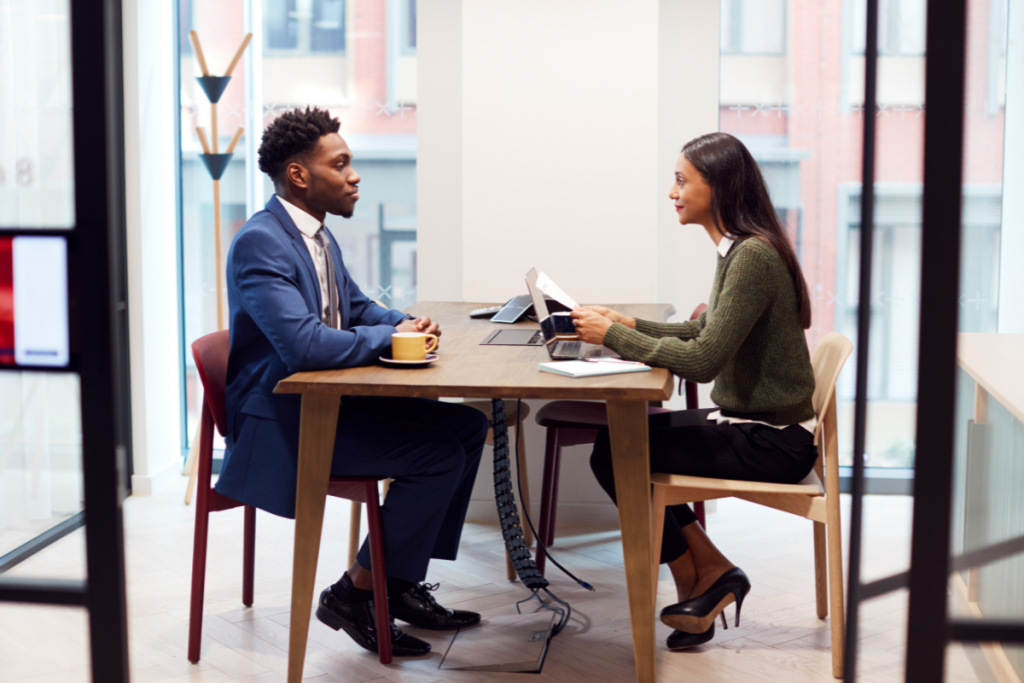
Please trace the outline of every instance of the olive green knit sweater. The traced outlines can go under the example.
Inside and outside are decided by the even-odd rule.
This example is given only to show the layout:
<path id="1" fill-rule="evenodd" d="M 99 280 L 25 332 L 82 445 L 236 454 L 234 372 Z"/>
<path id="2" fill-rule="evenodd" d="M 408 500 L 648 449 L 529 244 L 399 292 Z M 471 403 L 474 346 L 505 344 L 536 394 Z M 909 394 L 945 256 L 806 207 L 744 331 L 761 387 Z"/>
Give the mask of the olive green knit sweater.
<path id="1" fill-rule="evenodd" d="M 796 294 L 788 268 L 772 246 L 757 238 L 749 238 L 735 243 L 724 258 L 719 255 L 715 277 L 706 312 L 697 320 L 679 323 L 658 323 L 637 319 L 635 331 L 619 323 L 614 323 L 605 336 L 604 344 L 625 358 L 668 369 L 682 378 L 702 383 L 716 381 L 711 397 L 715 404 L 730 414 L 775 425 L 797 424 L 814 417 L 811 399 L 815 384 L 805 336 L 800 322 Z"/>

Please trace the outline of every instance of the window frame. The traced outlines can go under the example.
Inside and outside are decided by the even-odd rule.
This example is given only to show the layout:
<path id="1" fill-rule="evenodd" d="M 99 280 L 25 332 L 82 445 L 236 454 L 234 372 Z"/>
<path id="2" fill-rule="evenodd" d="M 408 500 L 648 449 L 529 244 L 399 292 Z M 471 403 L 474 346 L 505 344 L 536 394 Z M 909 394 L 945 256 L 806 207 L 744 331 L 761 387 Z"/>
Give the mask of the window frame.
<path id="1" fill-rule="evenodd" d="M 316 50 L 312 48 L 313 14 L 306 20 L 309 24 L 305 31 L 305 40 L 303 36 L 303 30 L 301 26 L 297 29 L 297 44 L 295 48 L 273 48 L 268 46 L 270 16 L 268 12 L 262 11 L 262 25 L 264 34 L 263 49 L 263 55 L 267 57 L 303 57 L 326 56 L 342 57 L 348 55 L 348 0 L 341 0 L 342 4 L 341 18 L 342 24 L 340 28 L 343 44 L 342 50 Z M 319 0 L 309 0 L 313 12 L 315 15 L 316 4 Z M 303 46 L 304 39 L 309 45 Z M 297 5 L 303 0 L 296 0 Z"/>

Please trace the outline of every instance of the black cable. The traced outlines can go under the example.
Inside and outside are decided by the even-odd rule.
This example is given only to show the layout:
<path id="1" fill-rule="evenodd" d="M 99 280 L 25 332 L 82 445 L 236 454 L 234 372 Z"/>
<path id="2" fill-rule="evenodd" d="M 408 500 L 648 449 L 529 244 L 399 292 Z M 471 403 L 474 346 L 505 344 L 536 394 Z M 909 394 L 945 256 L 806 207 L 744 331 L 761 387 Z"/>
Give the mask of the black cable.
<path id="1" fill-rule="evenodd" d="M 584 588 L 592 592 L 597 590 L 592 585 L 580 579 L 558 562 L 543 543 L 535 529 L 531 519 L 529 511 L 524 503 L 523 514 L 539 548 L 543 550 L 548 559 L 564 573 Z M 521 399 L 517 399 L 516 444 L 516 453 L 519 454 L 519 442 L 521 431 Z M 522 493 L 522 487 L 521 472 L 517 462 L 516 470 L 518 491 L 520 500 L 525 500 Z"/>
<path id="2" fill-rule="evenodd" d="M 492 399 L 492 412 L 494 480 L 496 505 L 506 547 L 512 564 L 523 583 L 531 592 L 531 596 L 517 603 L 517 612 L 520 604 L 536 598 L 543 608 L 559 613 L 561 617 L 552 630 L 552 636 L 558 634 L 568 622 L 571 616 L 571 605 L 555 596 L 548 588 L 549 583 L 540 573 L 525 543 L 515 501 L 511 479 L 508 434 L 503 399 Z M 539 595 L 539 590 L 544 590 L 553 602 L 562 605 L 565 609 L 545 602 Z M 521 496 L 521 479 L 517 468 L 517 480 Z M 517 448 L 519 422 L 517 418 Z M 527 515 L 528 524 L 534 528 Z"/>

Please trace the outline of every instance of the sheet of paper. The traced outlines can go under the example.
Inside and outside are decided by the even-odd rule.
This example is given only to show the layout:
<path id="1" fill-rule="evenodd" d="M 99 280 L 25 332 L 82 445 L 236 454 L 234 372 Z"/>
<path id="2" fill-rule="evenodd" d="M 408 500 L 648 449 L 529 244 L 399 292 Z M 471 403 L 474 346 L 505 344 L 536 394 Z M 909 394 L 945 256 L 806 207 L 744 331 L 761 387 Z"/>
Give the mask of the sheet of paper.
<path id="1" fill-rule="evenodd" d="M 539 272 L 537 279 L 537 286 L 543 293 L 551 297 L 571 309 L 574 309 L 579 306 L 574 300 L 559 287 L 543 272 Z"/>

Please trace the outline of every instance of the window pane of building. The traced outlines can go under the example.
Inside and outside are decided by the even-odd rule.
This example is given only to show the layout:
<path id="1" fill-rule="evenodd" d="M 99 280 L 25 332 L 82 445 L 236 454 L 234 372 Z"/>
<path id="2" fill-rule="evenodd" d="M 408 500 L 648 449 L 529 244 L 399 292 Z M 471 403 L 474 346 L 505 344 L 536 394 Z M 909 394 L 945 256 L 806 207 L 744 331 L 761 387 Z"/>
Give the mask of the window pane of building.
<path id="1" fill-rule="evenodd" d="M 740 22 L 741 29 L 740 38 L 742 52 L 750 54 L 780 54 L 784 53 L 785 17 L 785 0 L 742 0 Z"/>

